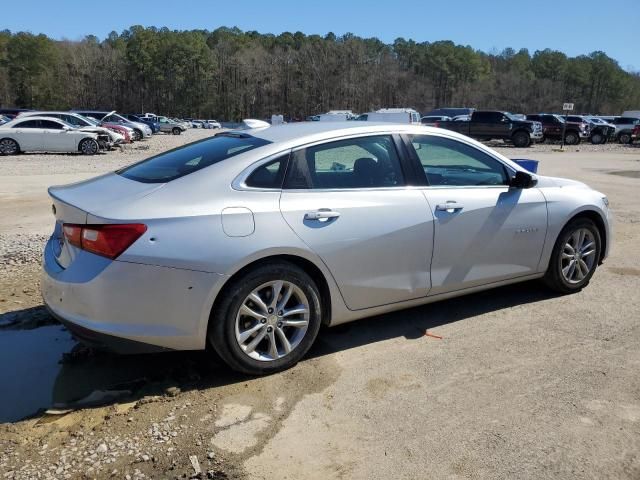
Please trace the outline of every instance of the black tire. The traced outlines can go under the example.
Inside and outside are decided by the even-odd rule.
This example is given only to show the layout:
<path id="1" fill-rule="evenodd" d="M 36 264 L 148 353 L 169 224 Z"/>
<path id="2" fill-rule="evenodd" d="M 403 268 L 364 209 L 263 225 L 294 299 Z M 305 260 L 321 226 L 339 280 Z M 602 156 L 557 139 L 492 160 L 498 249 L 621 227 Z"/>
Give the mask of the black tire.
<path id="1" fill-rule="evenodd" d="M 584 217 L 580 217 L 573 220 L 566 225 L 558 236 L 554 246 L 547 271 L 544 277 L 544 281 L 548 287 L 557 292 L 564 294 L 568 294 L 578 292 L 587 286 L 597 267 L 601 252 L 601 241 L 600 232 L 592 220 Z M 593 264 L 587 274 L 583 279 L 576 283 L 569 282 L 563 273 L 563 262 L 562 258 L 565 246 L 574 233 L 581 229 L 585 229 L 589 231 L 593 237 L 595 245 Z"/>
<path id="2" fill-rule="evenodd" d="M 618 137 L 618 139 L 619 143 L 624 144 L 631 144 L 632 142 L 631 134 L 627 132 L 622 132 Z"/>
<path id="3" fill-rule="evenodd" d="M 4 138 L 0 140 L 0 155 L 11 155 L 20 154 L 20 149 L 19 144 L 14 140 L 10 138 Z"/>
<path id="4" fill-rule="evenodd" d="M 100 148 L 98 143 L 95 139 L 89 138 L 85 138 L 80 142 L 78 147 L 80 152 L 84 155 L 94 155 L 98 153 Z"/>
<path id="5" fill-rule="evenodd" d="M 175 126 L 172 130 L 172 134 L 175 135 L 180 135 L 182 133 L 180 128 L 176 127 Z"/>
<path id="6" fill-rule="evenodd" d="M 143 137 L 143 132 L 138 129 L 134 129 L 134 140 L 137 141 L 141 140 Z"/>
<path id="7" fill-rule="evenodd" d="M 297 266 L 288 262 L 280 261 L 261 265 L 246 273 L 226 287 L 210 318 L 208 333 L 208 341 L 218 355 L 233 369 L 239 372 L 251 375 L 265 375 L 288 369 L 302 359 L 314 342 L 321 325 L 322 311 L 319 290 L 311 277 Z M 241 348 L 236 338 L 236 316 L 249 294 L 262 285 L 275 280 L 282 280 L 296 285 L 306 297 L 309 307 L 309 317 L 307 329 L 299 344 L 284 356 L 274 360 L 264 361 L 252 358 Z"/>
<path id="8" fill-rule="evenodd" d="M 565 144 L 568 145 L 578 145 L 580 142 L 580 138 L 578 133 L 573 131 L 567 131 L 565 135 Z"/>
<path id="9" fill-rule="evenodd" d="M 516 131 L 512 137 L 512 141 L 515 147 L 520 148 L 525 148 L 530 146 L 531 140 L 530 136 L 527 132 L 523 131 Z"/>
<path id="10" fill-rule="evenodd" d="M 590 142 L 595 145 L 597 145 L 604 144 L 606 140 L 605 136 L 598 132 L 592 134 L 590 138 Z"/>

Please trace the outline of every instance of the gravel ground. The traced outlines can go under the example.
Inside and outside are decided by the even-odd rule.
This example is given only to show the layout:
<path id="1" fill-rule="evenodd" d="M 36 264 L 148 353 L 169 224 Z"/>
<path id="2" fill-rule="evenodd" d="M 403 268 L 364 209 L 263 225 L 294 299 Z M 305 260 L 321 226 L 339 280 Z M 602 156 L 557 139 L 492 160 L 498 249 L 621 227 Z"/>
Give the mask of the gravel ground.
<path id="1" fill-rule="evenodd" d="M 157 136 L 140 145 L 149 150 L 129 149 L 92 158 L 52 155 L 28 155 L 0 159 L 0 336 L 12 334 L 20 344 L 17 355 L 6 362 L 28 361 L 34 367 L 33 379 L 13 378 L 8 367 L 0 373 L 0 385 L 10 398 L 35 396 L 29 383 L 53 385 L 42 400 L 51 411 L 24 411 L 24 419 L 4 417 L 0 426 L 0 478 L 363 478 L 487 478 L 640 479 L 640 327 L 640 246 L 640 198 L 637 194 L 640 168 L 640 147 L 582 145 L 557 153 L 557 145 L 537 145 L 526 150 L 499 145 L 498 150 L 513 158 L 539 159 L 540 173 L 579 179 L 608 194 L 616 220 L 613 252 L 584 292 L 566 297 L 554 297 L 537 283 L 522 284 L 382 316 L 323 331 L 308 358 L 293 369 L 267 378 L 247 378 L 233 373 L 204 354 L 189 352 L 129 357 L 98 353 L 78 346 L 63 355 L 52 370 L 52 360 L 38 351 L 34 337 L 57 328 L 40 303 L 38 282 L 40 249 L 52 225 L 46 186 L 88 178 L 210 133 L 193 129 L 181 137 Z M 48 378 L 36 377 L 38 369 L 53 371 Z M 59 330 L 60 342 L 69 341 L 67 332 Z M 443 338 L 424 336 L 427 330 Z"/>

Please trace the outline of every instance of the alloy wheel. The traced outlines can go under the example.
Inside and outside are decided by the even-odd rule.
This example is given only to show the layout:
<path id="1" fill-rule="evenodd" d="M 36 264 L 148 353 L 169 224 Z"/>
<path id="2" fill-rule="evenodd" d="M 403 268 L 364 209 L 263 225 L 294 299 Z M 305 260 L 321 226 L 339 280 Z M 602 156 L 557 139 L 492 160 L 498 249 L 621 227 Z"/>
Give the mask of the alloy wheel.
<path id="1" fill-rule="evenodd" d="M 81 145 L 81 150 L 83 154 L 88 155 L 92 155 L 98 152 L 98 147 L 97 143 L 91 140 L 84 140 Z"/>
<path id="2" fill-rule="evenodd" d="M 18 149 L 16 142 L 10 139 L 3 139 L 0 143 L 0 153 L 6 155 L 11 155 L 17 153 Z"/>
<path id="3" fill-rule="evenodd" d="M 235 338 L 242 351 L 251 358 L 262 361 L 273 361 L 284 357 L 291 353 L 302 341 L 308 329 L 310 317 L 310 311 L 309 300 L 300 287 L 291 282 L 280 280 L 275 280 L 261 285 L 253 290 L 244 300 L 236 316 L 235 325 Z"/>
<path id="4" fill-rule="evenodd" d="M 586 278 L 593 268 L 596 262 L 596 241 L 592 232 L 586 228 L 581 228 L 574 231 L 569 237 L 563 247 L 562 253 L 560 258 L 562 275 L 567 282 L 571 284 L 576 284 L 581 282 Z"/>

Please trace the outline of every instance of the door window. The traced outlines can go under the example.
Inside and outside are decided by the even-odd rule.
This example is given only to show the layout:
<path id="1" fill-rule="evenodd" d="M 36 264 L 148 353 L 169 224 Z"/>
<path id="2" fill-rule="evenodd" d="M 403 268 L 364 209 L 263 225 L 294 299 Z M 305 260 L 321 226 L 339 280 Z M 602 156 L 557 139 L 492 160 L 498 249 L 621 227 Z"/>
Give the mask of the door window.
<path id="1" fill-rule="evenodd" d="M 425 172 L 430 186 L 483 186 L 508 185 L 508 177 L 506 168 L 501 162 L 475 148 L 456 140 L 436 136 L 422 135 L 415 135 L 410 137 L 415 152 Z"/>
<path id="2" fill-rule="evenodd" d="M 29 121 L 24 121 L 13 126 L 13 128 L 41 128 L 40 125 L 40 121 L 38 120 L 27 120 Z"/>
<path id="3" fill-rule="evenodd" d="M 41 120 L 41 127 L 39 128 L 47 129 L 63 130 L 63 125 L 59 123 L 53 121 L 47 120 Z"/>
<path id="4" fill-rule="evenodd" d="M 285 183 L 285 188 L 294 189 L 340 189 L 393 187 L 405 185 L 398 156 L 391 136 L 368 136 L 326 143 L 294 152 Z"/>

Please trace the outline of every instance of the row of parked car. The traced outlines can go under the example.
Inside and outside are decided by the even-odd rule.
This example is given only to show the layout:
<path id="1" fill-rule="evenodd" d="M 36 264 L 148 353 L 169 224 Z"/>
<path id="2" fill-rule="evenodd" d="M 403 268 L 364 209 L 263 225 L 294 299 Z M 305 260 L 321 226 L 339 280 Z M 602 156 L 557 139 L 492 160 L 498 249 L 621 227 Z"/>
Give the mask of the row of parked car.
<path id="1" fill-rule="evenodd" d="M 83 110 L 61 111 L 42 111 L 19 109 L 0 109 L 0 154 L 7 155 L 30 151 L 65 152 L 78 152 L 88 155 L 96 154 L 101 150 L 109 150 L 121 144 L 143 140 L 161 132 L 176 135 L 180 134 L 191 127 L 191 123 L 162 116 L 156 116 L 152 114 L 139 115 L 133 114 L 121 114 L 114 111 Z"/>
<path id="2" fill-rule="evenodd" d="M 499 111 L 475 111 L 471 113 L 451 117 L 444 115 L 430 115 L 422 117 L 421 124 L 450 129 L 482 140 L 503 139 L 512 141 L 515 146 L 522 147 L 529 146 L 531 142 L 558 141 L 564 140 L 567 145 L 576 145 L 583 141 L 589 141 L 593 144 L 603 144 L 609 141 L 616 141 L 627 145 L 637 139 L 634 129 L 640 125 L 640 117 L 628 116 L 563 115 L 543 113 L 522 115 Z"/>

